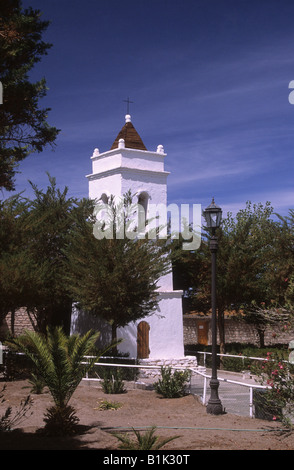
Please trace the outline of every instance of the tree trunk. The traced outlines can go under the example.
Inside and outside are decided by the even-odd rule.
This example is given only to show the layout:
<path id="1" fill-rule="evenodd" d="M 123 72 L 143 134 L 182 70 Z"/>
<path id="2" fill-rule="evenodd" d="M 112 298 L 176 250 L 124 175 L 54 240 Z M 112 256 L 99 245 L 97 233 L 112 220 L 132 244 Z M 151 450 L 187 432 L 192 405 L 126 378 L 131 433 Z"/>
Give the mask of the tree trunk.
<path id="1" fill-rule="evenodd" d="M 13 338 L 15 335 L 15 311 L 13 308 L 11 311 L 11 334 Z"/>
<path id="2" fill-rule="evenodd" d="M 259 340 L 259 346 L 260 348 L 264 348 L 265 346 L 265 329 L 263 328 L 257 327 L 257 332 Z"/>

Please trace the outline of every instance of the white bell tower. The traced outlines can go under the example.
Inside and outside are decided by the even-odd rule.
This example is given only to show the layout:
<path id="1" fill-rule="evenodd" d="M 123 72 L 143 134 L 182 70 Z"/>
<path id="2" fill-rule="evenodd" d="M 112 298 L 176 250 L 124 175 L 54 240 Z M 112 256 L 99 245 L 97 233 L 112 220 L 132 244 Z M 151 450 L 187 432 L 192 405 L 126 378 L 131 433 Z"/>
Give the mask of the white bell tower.
<path id="1" fill-rule="evenodd" d="M 168 172 L 164 171 L 164 160 L 166 156 L 161 145 L 157 146 L 157 151 L 151 152 L 147 150 L 139 135 L 132 124 L 130 115 L 125 115 L 126 122 L 114 142 L 110 150 L 100 154 L 98 149 L 95 149 L 91 158 L 92 162 L 92 174 L 88 175 L 89 185 L 89 198 L 99 198 L 104 194 L 122 195 L 130 189 L 140 197 L 140 195 L 148 196 L 148 200 L 154 204 L 167 202 L 167 190 L 166 188 Z"/>
<path id="2" fill-rule="evenodd" d="M 169 173 L 164 170 L 164 161 L 166 157 L 162 145 L 158 145 L 157 151 L 148 151 L 139 135 L 131 122 L 131 117 L 128 113 L 125 117 L 125 123 L 112 145 L 110 150 L 102 153 L 96 148 L 91 156 L 92 166 L 92 173 L 87 176 L 89 184 L 89 198 L 107 202 L 110 195 L 121 197 L 130 190 L 138 198 L 138 202 L 143 205 L 148 215 L 148 204 L 167 204 L 167 177 Z M 146 317 L 123 328 L 118 328 L 117 335 L 125 340 L 119 345 L 119 350 L 124 353 L 129 353 L 130 357 L 137 357 L 141 359 L 155 359 L 184 358 L 182 304 L 182 291 L 173 291 L 172 272 L 159 281 L 158 295 L 160 299 L 157 311 Z"/>

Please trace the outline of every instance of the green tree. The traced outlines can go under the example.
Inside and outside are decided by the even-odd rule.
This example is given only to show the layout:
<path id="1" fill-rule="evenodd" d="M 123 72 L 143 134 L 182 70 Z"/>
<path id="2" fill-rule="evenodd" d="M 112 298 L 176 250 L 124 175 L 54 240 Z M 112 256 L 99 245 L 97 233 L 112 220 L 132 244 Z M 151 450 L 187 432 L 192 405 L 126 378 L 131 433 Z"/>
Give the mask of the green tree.
<path id="1" fill-rule="evenodd" d="M 284 303 L 290 310 L 294 310 L 294 209 L 289 209 L 288 216 L 283 217 L 277 214 L 279 221 L 276 240 L 277 240 L 278 254 L 273 271 L 276 275 L 276 289 L 278 289 L 279 296 L 278 301 L 280 304 Z"/>
<path id="2" fill-rule="evenodd" d="M 19 194 L 1 202 L 0 203 L 0 245 L 1 249 L 0 254 L 0 324 L 7 314 L 11 312 L 11 320 L 12 335 L 14 326 L 13 321 L 15 311 L 26 304 L 30 290 L 35 278 L 40 274 L 37 269 L 37 266 L 32 264 L 27 249 L 27 236 L 23 221 L 28 211 L 28 204 Z"/>
<path id="3" fill-rule="evenodd" d="M 223 220 L 220 228 L 217 233 L 218 239 L 217 266 L 217 292 L 218 326 L 220 337 L 220 343 L 221 353 L 225 352 L 225 341 L 224 314 L 226 310 L 232 311 L 251 307 L 254 301 L 258 306 L 263 302 L 269 303 L 277 293 L 275 285 L 279 273 L 274 268 L 277 259 L 278 247 L 278 223 L 272 219 L 273 209 L 269 202 L 264 206 L 260 204 L 252 204 L 248 202 L 245 208 L 239 211 L 234 218 L 230 212 Z M 189 268 L 190 276 L 192 304 L 196 310 L 208 313 L 211 307 L 210 295 L 211 289 L 211 268 L 209 244 L 209 235 L 204 227 L 203 231 L 204 235 L 200 249 L 188 255 L 183 253 L 185 258 L 184 262 L 189 263 L 192 257 L 192 266 L 197 266 L 195 273 Z"/>
<path id="4" fill-rule="evenodd" d="M 47 118 L 50 108 L 39 109 L 39 100 L 47 94 L 46 82 L 44 78 L 35 83 L 31 83 L 28 76 L 29 72 L 41 59 L 47 52 L 51 45 L 42 41 L 42 35 L 48 26 L 49 21 L 40 21 L 41 14 L 39 10 L 28 9 L 22 10 L 21 0 L 7 0 L 0 3 L 0 48 L 1 52 L 0 77 L 3 87 L 3 103 L 0 107 L 0 186 L 8 190 L 14 190 L 14 179 L 18 163 L 24 159 L 32 152 L 41 152 L 47 144 L 53 145 L 55 141 L 59 131 L 47 123 Z"/>
<path id="5" fill-rule="evenodd" d="M 67 283 L 71 295 L 81 308 L 96 316 L 101 317 L 112 325 L 112 335 L 115 340 L 117 328 L 126 326 L 130 322 L 144 317 L 152 312 L 158 304 L 158 297 L 155 293 L 159 286 L 158 282 L 161 276 L 169 271 L 171 267 L 166 240 L 131 239 L 125 236 L 121 238 L 115 238 L 116 226 L 113 227 L 114 238 L 105 238 L 97 239 L 93 234 L 94 219 L 82 220 L 77 230 L 72 232 L 70 241 L 66 249 Z M 131 202 L 131 195 L 126 193 L 123 204 L 127 215 Z M 120 209 L 111 199 L 109 207 L 113 214 L 120 214 Z M 125 227 L 130 223 L 128 216 L 123 215 Z M 114 221 L 119 219 L 114 216 Z"/>
<path id="6" fill-rule="evenodd" d="M 294 312 L 288 307 L 283 307 L 275 304 L 274 302 L 268 307 L 263 301 L 260 306 L 253 302 L 252 305 L 246 308 L 245 313 L 243 320 L 250 324 L 254 325 L 259 338 L 259 345 L 261 349 L 265 347 L 264 337 L 265 339 L 265 333 L 268 328 L 273 328 L 273 334 L 278 337 L 279 333 L 280 334 L 286 331 L 285 330 L 293 328 Z"/>
<path id="7" fill-rule="evenodd" d="M 291 301 L 292 278 L 294 271 L 294 212 L 290 209 L 289 216 L 283 217 L 276 213 L 277 219 L 268 230 L 268 247 L 265 247 L 265 254 L 263 258 L 265 263 L 264 282 L 267 290 L 264 294 L 264 299 L 258 301 L 255 297 L 251 305 L 245 305 L 245 321 L 252 323 L 255 327 L 259 337 L 261 347 L 264 347 L 264 334 L 267 328 L 275 327 L 275 333 L 293 323 L 293 305 Z"/>
<path id="8" fill-rule="evenodd" d="M 219 240 L 218 269 L 218 322 L 221 340 L 221 344 L 225 345 L 224 316 L 225 310 L 239 309 L 249 306 L 254 302 L 260 305 L 261 302 L 269 302 L 272 294 L 268 280 L 269 270 L 274 260 L 274 243 L 273 236 L 276 227 L 272 217 L 273 210 L 269 202 L 264 207 L 261 203 L 252 205 L 249 201 L 244 209 L 240 210 L 234 219 L 229 213 L 222 225 Z"/>
<path id="9" fill-rule="evenodd" d="M 68 333 L 72 303 L 66 284 L 65 267 L 66 256 L 64 251 L 75 228 L 79 217 L 86 217 L 90 206 L 88 200 L 79 200 L 68 196 L 68 187 L 61 190 L 57 187 L 55 178 L 49 176 L 49 184 L 45 192 L 32 183 L 35 197 L 29 203 L 29 209 L 24 222 L 27 239 L 27 257 L 30 262 L 27 266 L 32 265 L 37 267 L 35 279 L 30 289 L 30 294 L 25 305 L 34 317 L 39 331 L 45 332 L 48 325 L 62 325 Z M 30 272 L 27 272 L 26 276 L 30 277 Z"/>
<path id="10" fill-rule="evenodd" d="M 0 322 L 10 312 L 14 311 L 21 307 L 26 307 L 29 316 L 36 329 L 45 333 L 47 325 L 62 325 L 68 333 L 72 302 L 66 285 L 65 268 L 65 248 L 69 241 L 70 234 L 74 231 L 80 219 L 86 218 L 92 209 L 92 205 L 87 199 L 79 200 L 75 198 L 68 197 L 68 189 L 60 190 L 56 184 L 56 180 L 49 175 L 49 184 L 45 191 L 41 190 L 35 185 L 31 183 L 34 190 L 34 197 L 30 200 L 18 195 L 0 203 L 0 304 Z"/>

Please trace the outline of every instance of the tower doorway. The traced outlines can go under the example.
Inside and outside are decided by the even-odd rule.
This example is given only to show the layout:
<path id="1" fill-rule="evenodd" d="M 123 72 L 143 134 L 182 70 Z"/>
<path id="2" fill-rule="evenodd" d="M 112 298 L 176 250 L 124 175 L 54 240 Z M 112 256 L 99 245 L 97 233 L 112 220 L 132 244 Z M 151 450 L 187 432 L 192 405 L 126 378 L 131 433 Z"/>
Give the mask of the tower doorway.
<path id="1" fill-rule="evenodd" d="M 142 321 L 138 324 L 137 331 L 137 357 L 138 359 L 142 359 L 149 358 L 150 351 L 149 348 L 149 335 L 150 327 L 148 323 L 144 321 Z"/>

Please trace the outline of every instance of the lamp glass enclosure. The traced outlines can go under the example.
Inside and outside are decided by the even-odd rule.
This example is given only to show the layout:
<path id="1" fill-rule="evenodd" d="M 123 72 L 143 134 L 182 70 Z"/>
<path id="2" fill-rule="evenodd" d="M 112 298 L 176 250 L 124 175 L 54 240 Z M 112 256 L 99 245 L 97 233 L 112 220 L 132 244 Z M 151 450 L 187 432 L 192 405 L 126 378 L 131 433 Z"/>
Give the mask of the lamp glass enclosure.
<path id="1" fill-rule="evenodd" d="M 212 203 L 204 210 L 204 216 L 206 221 L 207 227 L 207 228 L 211 229 L 215 229 L 219 227 L 221 222 L 222 216 L 222 211 L 220 207 L 215 204 L 214 199 L 212 199 Z"/>

